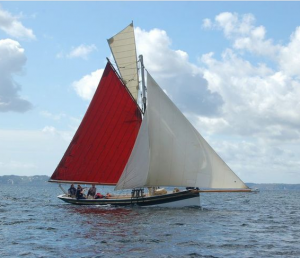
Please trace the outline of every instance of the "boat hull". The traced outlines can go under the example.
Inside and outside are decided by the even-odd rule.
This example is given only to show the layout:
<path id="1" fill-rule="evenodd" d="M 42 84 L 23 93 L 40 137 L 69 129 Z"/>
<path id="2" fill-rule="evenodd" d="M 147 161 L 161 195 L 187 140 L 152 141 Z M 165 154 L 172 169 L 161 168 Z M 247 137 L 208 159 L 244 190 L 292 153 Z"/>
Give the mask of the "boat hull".
<path id="1" fill-rule="evenodd" d="M 113 198 L 105 199 L 107 198 L 101 199 L 77 199 L 69 197 L 65 195 L 59 195 L 58 198 L 68 203 L 79 205 L 101 205 L 124 206 L 148 206 L 171 207 L 188 207 L 193 206 L 200 207 L 200 194 L 196 191 L 190 190 L 188 191 L 182 191 L 177 193 L 173 193 L 155 196 L 148 197 L 130 198 Z"/>

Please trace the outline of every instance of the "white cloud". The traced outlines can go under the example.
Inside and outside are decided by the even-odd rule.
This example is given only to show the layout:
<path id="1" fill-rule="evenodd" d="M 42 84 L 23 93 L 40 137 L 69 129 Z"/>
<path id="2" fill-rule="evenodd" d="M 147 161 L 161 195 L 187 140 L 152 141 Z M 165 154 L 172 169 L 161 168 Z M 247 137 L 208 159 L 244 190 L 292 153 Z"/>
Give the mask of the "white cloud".
<path id="1" fill-rule="evenodd" d="M 53 127 L 49 126 L 44 128 L 43 130 L 30 131 L 14 130 L 0 130 L 0 176 L 12 174 L 17 175 L 51 175 L 59 162 L 69 143 L 74 132 L 68 131 L 59 131 Z"/>
<path id="2" fill-rule="evenodd" d="M 69 59 L 76 58 L 81 58 L 85 60 L 87 60 L 89 55 L 90 54 L 94 51 L 97 51 L 97 47 L 93 44 L 89 45 L 80 44 L 82 45 L 76 47 L 72 47 L 72 49 L 67 54 L 63 51 L 61 51 L 56 54 L 56 58 L 58 59 L 65 58 L 71 58 Z"/>
<path id="3" fill-rule="evenodd" d="M 299 40 L 300 31 L 298 27 L 291 37 L 290 43 L 285 46 L 272 44 L 272 40 L 265 38 L 265 31 L 262 26 L 256 27 L 253 26 L 255 19 L 251 14 L 245 15 L 240 20 L 238 14 L 223 13 L 218 15 L 215 19 L 218 24 L 224 31 L 225 36 L 233 40 L 233 48 L 225 50 L 222 55 L 222 60 L 218 60 L 214 58 L 213 53 L 203 55 L 201 59 L 202 63 L 207 67 L 202 70 L 206 79 L 210 90 L 219 94 L 225 102 L 222 108 L 222 119 L 226 119 L 227 123 L 224 129 L 243 135 L 256 135 L 265 138 L 276 138 L 281 137 L 290 140 L 299 138 L 300 114 L 300 105 L 299 101 L 300 97 L 300 81 L 292 76 L 299 72 L 295 67 L 300 66 L 300 59 L 298 58 L 300 53 Z M 264 64 L 252 64 L 243 58 L 237 50 L 237 43 L 247 39 L 250 35 L 254 36 L 249 40 L 249 45 L 241 47 L 258 55 L 265 55 L 265 48 L 273 49 L 270 61 L 275 63 L 278 69 L 271 68 Z M 257 47 L 249 47 L 254 44 Z"/>
<path id="4" fill-rule="evenodd" d="M 42 132 L 46 133 L 55 134 L 57 133 L 57 130 L 52 126 L 47 126 L 43 128 L 42 131 Z"/>
<path id="5" fill-rule="evenodd" d="M 44 110 L 40 112 L 41 115 L 45 117 L 50 118 L 54 120 L 59 120 L 67 116 L 65 115 L 67 114 L 62 113 L 56 114 L 49 113 L 51 112 Z"/>
<path id="6" fill-rule="evenodd" d="M 242 19 L 239 19 L 239 18 L 238 14 L 234 13 L 235 14 L 228 12 L 223 12 L 225 13 L 221 13 L 215 17 L 215 20 L 218 26 L 223 29 L 225 36 L 229 38 L 236 36 L 243 35 L 248 35 L 251 31 L 253 28 L 253 24 L 255 21 L 254 15 L 250 14 L 243 15 Z"/>
<path id="7" fill-rule="evenodd" d="M 203 22 L 202 27 L 207 29 L 212 27 L 212 21 L 209 19 L 207 18 L 203 20 Z"/>
<path id="8" fill-rule="evenodd" d="M 300 180 L 299 162 L 298 157 L 300 153 L 299 145 L 300 141 L 300 73 L 298 68 L 300 64 L 300 27 L 296 28 L 289 41 L 286 45 L 278 44 L 266 36 L 266 30 L 264 26 L 255 26 L 255 17 L 251 14 L 241 15 L 230 13 L 221 13 L 215 17 L 215 22 L 205 28 L 218 29 L 223 30 L 225 38 L 229 40 L 232 44 L 231 48 L 224 49 L 220 59 L 216 58 L 213 53 L 202 54 L 201 61 L 204 77 L 208 82 L 208 89 L 219 94 L 223 100 L 220 115 L 212 118 L 203 116 L 199 114 L 194 119 L 196 126 L 207 136 L 214 147 L 235 171 L 240 171 L 244 181 L 265 182 L 278 182 L 292 183 Z M 246 59 L 245 51 L 252 54 L 252 62 Z M 256 60 L 267 60 L 268 63 L 261 63 Z"/>
<path id="9" fill-rule="evenodd" d="M 77 128 L 73 131 L 60 131 L 55 128 L 56 127 L 50 126 L 46 126 L 42 129 L 42 133 L 49 136 L 49 135 L 53 136 L 57 139 L 61 139 L 67 142 L 70 142 Z"/>
<path id="10" fill-rule="evenodd" d="M 185 112 L 188 111 L 211 116 L 218 113 L 222 100 L 218 94 L 210 91 L 207 86 L 207 81 L 203 77 L 202 69 L 189 62 L 189 58 L 187 53 L 181 50 L 173 50 L 171 47 L 171 40 L 165 31 L 157 29 L 154 29 L 148 32 L 136 27 L 135 31 L 137 46 L 137 52 L 144 54 L 144 61 L 148 70 L 164 90 L 169 93 L 169 95 L 180 109 Z"/>
<path id="11" fill-rule="evenodd" d="M 280 48 L 280 52 L 278 56 L 278 59 L 280 67 L 286 74 L 292 76 L 296 75 L 296 76 L 300 77 L 300 68 L 299 70 L 300 64 L 300 59 L 299 55 L 300 51 L 300 27 L 297 27 L 294 33 L 291 35 L 289 44 Z"/>
<path id="12" fill-rule="evenodd" d="M 20 74 L 26 62 L 26 58 L 24 50 L 18 42 L 10 39 L 2 39 L 0 42 L 0 75 L 0 112 L 14 111 L 17 112 L 24 112 L 32 108 L 32 104 L 27 100 L 21 97 L 18 93 L 21 89 L 21 86 L 14 81 L 13 76 L 15 74 Z"/>
<path id="13" fill-rule="evenodd" d="M 210 143 L 231 168 L 241 177 L 244 182 L 277 183 L 294 183 L 299 182 L 300 178 L 299 167 L 300 167 L 300 163 L 298 158 L 300 154 L 299 148 L 295 151 L 292 146 L 278 146 L 259 141 L 251 140 L 239 137 L 227 139 L 224 136 L 222 139 L 218 138 L 209 139 Z"/>
<path id="14" fill-rule="evenodd" d="M 91 100 L 99 83 L 100 79 L 101 78 L 103 73 L 103 69 L 98 69 L 90 74 L 83 77 L 79 80 L 72 83 L 72 85 L 78 95 L 82 98 L 86 100 Z"/>
<path id="15" fill-rule="evenodd" d="M 256 18 L 251 14 L 246 14 L 241 16 L 236 13 L 225 12 L 221 13 L 215 17 L 215 22 L 205 28 L 219 29 L 223 30 L 225 37 L 233 41 L 233 47 L 240 50 L 245 50 L 249 51 L 258 55 L 266 56 L 275 58 L 275 57 L 279 50 L 279 45 L 274 45 L 271 39 L 266 39 L 266 30 L 264 26 L 259 26 L 255 27 Z M 205 21 L 209 19 L 205 19 L 202 26 L 205 26 Z"/>
<path id="16" fill-rule="evenodd" d="M 15 38 L 20 39 L 34 39 L 36 38 L 32 30 L 27 28 L 23 26 L 18 17 L 14 16 L 10 13 L 2 9 L 1 4 L 0 6 L 0 29 L 2 30 L 9 35 Z"/>
<path id="17" fill-rule="evenodd" d="M 97 50 L 96 46 L 94 44 L 90 45 L 83 45 L 83 44 L 77 47 L 73 48 L 67 56 L 69 58 L 80 58 L 87 59 L 89 54 L 94 51 Z"/>

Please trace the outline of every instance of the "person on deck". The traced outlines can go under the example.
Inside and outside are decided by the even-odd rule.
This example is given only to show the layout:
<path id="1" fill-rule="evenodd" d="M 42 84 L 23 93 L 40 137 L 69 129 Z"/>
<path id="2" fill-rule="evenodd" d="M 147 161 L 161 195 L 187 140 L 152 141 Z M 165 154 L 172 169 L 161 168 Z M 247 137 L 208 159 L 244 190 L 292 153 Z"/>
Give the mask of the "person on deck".
<path id="1" fill-rule="evenodd" d="M 73 184 L 72 184 L 68 190 L 68 192 L 69 196 L 74 197 L 75 197 L 76 193 L 76 189 Z"/>
<path id="2" fill-rule="evenodd" d="M 95 195 L 95 199 L 100 199 L 105 197 L 100 193 L 98 193 Z"/>
<path id="3" fill-rule="evenodd" d="M 95 197 L 96 193 L 96 188 L 94 184 L 93 184 L 91 188 L 89 190 L 87 195 L 88 199 L 90 195 L 93 199 Z"/>
<path id="4" fill-rule="evenodd" d="M 79 184 L 76 191 L 76 198 L 79 199 L 85 199 L 84 195 L 83 194 L 84 190 Z"/>

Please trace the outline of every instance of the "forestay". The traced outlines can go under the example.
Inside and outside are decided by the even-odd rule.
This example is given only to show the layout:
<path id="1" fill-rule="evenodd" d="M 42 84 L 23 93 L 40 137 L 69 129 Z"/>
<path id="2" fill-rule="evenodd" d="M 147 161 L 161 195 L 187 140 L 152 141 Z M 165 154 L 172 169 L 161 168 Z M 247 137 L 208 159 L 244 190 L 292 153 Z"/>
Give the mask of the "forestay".
<path id="1" fill-rule="evenodd" d="M 148 73 L 147 78 L 147 85 L 148 101 L 147 110 L 144 119 L 131 155 L 122 175 L 115 189 L 125 189 L 149 186 L 186 186 L 206 188 L 242 188 L 246 189 L 248 188 L 238 177 L 216 153 L 180 111 L 168 97 Z"/>

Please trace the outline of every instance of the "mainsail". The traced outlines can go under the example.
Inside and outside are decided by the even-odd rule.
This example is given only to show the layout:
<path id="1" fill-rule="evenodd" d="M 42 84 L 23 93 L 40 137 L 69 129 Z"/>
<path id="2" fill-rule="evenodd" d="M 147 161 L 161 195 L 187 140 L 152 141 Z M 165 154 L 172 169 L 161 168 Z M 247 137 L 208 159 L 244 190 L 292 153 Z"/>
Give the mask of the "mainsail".
<path id="1" fill-rule="evenodd" d="M 148 73 L 147 78 L 147 91 L 148 103 L 146 113 L 134 147 L 128 162 L 120 179 L 115 189 L 125 189 L 149 186 L 185 186 L 207 188 L 241 188 L 246 189 L 248 188 L 238 177 L 216 153 L 168 97 Z"/>
<path id="2" fill-rule="evenodd" d="M 141 123 L 141 113 L 136 103 L 112 67 L 110 63 L 107 63 L 100 82 L 87 111 L 77 131 L 59 164 L 51 177 L 50 181 L 55 182 L 66 182 L 91 183 L 113 185 L 117 183 L 122 172 L 127 162 L 134 145 Z"/>
<path id="3" fill-rule="evenodd" d="M 121 75 L 123 81 L 131 93 L 133 97 L 137 100 L 138 96 L 138 82 L 137 61 L 136 48 L 133 23 L 132 23 L 120 32 L 114 36 L 109 39 L 108 38 L 108 42 L 116 63 Z"/>

